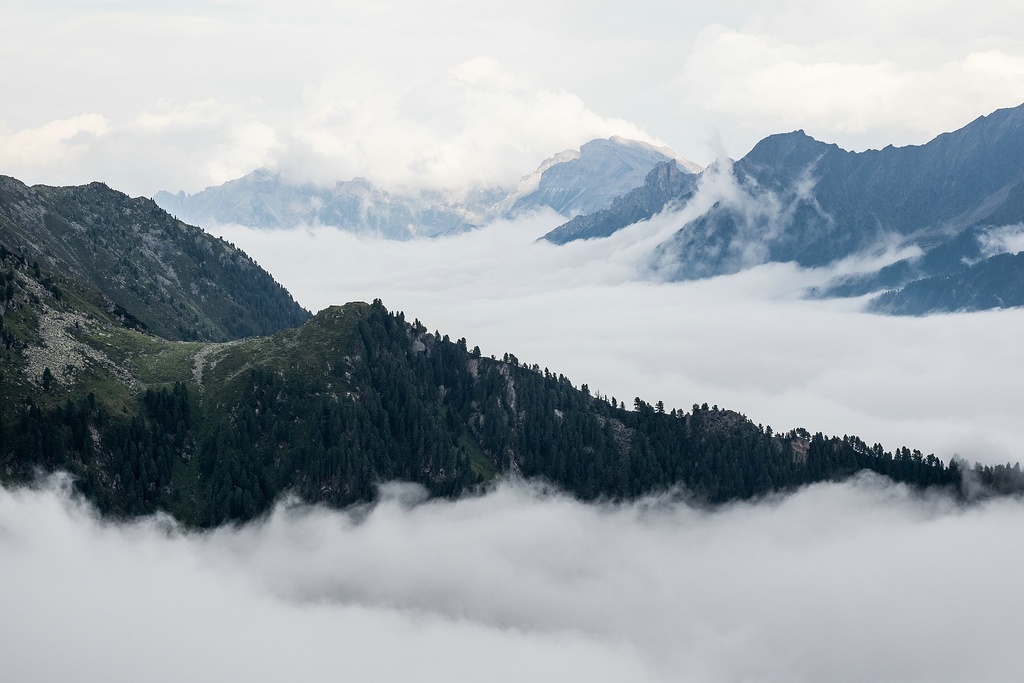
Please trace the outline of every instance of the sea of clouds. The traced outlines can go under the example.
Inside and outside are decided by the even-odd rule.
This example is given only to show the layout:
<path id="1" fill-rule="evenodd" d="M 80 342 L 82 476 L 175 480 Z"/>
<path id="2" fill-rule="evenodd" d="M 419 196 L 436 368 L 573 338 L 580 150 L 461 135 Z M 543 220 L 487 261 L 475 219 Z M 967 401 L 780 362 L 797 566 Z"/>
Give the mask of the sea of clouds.
<path id="1" fill-rule="evenodd" d="M 813 485 L 789 496 L 704 510 L 671 495 L 623 504 L 584 504 L 535 485 L 505 481 L 487 494 L 455 501 L 430 501 L 408 485 L 384 486 L 379 503 L 340 512 L 282 502 L 263 521 L 201 533 L 182 530 L 158 516 L 127 523 L 100 520 L 58 477 L 36 488 L 0 489 L 0 645 L 5 679 L 20 681 L 399 681 L 823 681 L 1013 681 L 1019 671 L 1018 644 L 1024 614 L 1022 502 L 1005 498 L 963 508 L 941 494 L 924 496 L 870 475 L 845 483 Z"/>
<path id="2" fill-rule="evenodd" d="M 480 497 L 427 502 L 415 487 L 386 485 L 377 504 L 334 512 L 282 501 L 263 521 L 200 533 L 181 530 L 169 519 L 102 520 L 58 477 L 32 488 L 0 488 L 0 679 L 15 681 L 631 681 L 1003 681 L 1019 679 L 1019 638 L 1024 622 L 1022 503 L 1008 498 L 961 507 L 941 493 L 923 495 L 871 476 L 712 510 L 692 507 L 681 494 L 618 505 L 586 505 L 531 483 L 505 482 Z M 821 2 L 668 4 L 638 14 L 630 5 L 600 13 L 580 2 L 481 7 L 477 4 L 258 2 L 224 4 L 86 3 L 64 12 L 40 2 L 10 8 L 0 29 L 5 108 L 0 130 L 2 172 L 49 185 L 101 180 L 135 195 L 221 183 L 261 165 L 328 183 L 363 174 L 386 186 L 511 182 L 548 155 L 596 136 L 660 136 L 696 160 L 714 129 L 737 156 L 765 134 L 798 128 L 852 148 L 923 141 L 997 107 L 1017 105 L 1024 73 L 1018 2 L 985 13 L 963 4 Z M 666 283 L 649 256 L 686 217 L 661 216 L 605 240 L 556 247 L 535 240 L 563 220 L 550 213 L 437 240 L 396 243 L 312 227 L 266 233 L 225 225 L 218 231 L 257 258 L 309 309 L 374 298 L 488 354 L 512 353 L 628 403 L 635 396 L 680 408 L 704 402 L 734 409 L 779 431 L 798 426 L 987 462 L 1017 461 L 1023 436 L 1020 347 L 1024 310 L 916 318 L 871 316 L 859 300 L 808 300 L 806 290 L 897 256 L 884 252 L 816 272 L 777 263 L 702 282 Z M 1024 248 L 1019 225 L 990 234 L 985 253 Z"/>

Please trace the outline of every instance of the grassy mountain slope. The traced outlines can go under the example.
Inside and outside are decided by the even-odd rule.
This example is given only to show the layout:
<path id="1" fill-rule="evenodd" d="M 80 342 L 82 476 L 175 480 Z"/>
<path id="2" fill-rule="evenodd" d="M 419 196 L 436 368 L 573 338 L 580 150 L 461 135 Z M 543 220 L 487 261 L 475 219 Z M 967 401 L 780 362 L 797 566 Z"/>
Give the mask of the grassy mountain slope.
<path id="1" fill-rule="evenodd" d="M 165 339 L 220 341 L 274 332 L 302 324 L 309 316 L 273 278 L 238 248 L 172 218 L 147 198 L 131 198 L 100 183 L 77 187 L 26 186 L 13 178 L 0 176 L 0 243 L 46 268 L 83 282 L 101 294 L 108 312 L 122 311 Z"/>

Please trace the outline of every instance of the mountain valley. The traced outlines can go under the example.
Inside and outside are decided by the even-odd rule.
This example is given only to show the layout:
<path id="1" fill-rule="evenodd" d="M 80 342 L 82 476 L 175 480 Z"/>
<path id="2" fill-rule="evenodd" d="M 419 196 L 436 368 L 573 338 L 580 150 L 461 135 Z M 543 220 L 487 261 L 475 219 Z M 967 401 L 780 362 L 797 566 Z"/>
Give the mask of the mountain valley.
<path id="1" fill-rule="evenodd" d="M 459 496 L 509 475 L 546 480 L 584 500 L 627 499 L 681 486 L 695 499 L 710 504 L 761 496 L 867 469 L 920 487 L 939 486 L 973 497 L 965 476 L 994 492 L 1018 492 L 1024 483 L 1017 466 L 966 466 L 902 447 L 891 451 L 853 436 L 829 437 L 799 428 L 778 434 L 734 411 L 694 404 L 690 410 L 606 396 L 506 352 L 500 359 L 386 309 L 381 301 L 328 307 L 311 317 L 273 277 L 235 246 L 169 216 L 149 199 L 132 199 L 99 183 L 78 187 L 31 187 L 7 177 L 0 184 L 3 399 L 0 403 L 0 466 L 7 481 L 25 481 L 41 471 L 68 470 L 81 491 L 104 512 L 131 516 L 166 509 L 188 524 L 203 526 L 257 517 L 287 491 L 306 501 L 345 506 L 375 498 L 378 484 L 391 480 L 417 482 L 435 496 Z M 1024 305 L 1020 254 L 999 253 L 999 245 L 1014 243 L 1005 226 L 1024 219 L 1021 171 L 1012 158 L 1024 151 L 1020 109 L 1001 111 L 923 146 L 855 154 L 797 133 L 768 137 L 735 165 L 724 160 L 701 172 L 665 151 L 615 138 L 554 157 L 488 211 L 512 217 L 545 207 L 575 217 L 543 237 L 556 245 L 607 238 L 625 227 L 685 207 L 718 181 L 734 187 L 655 250 L 655 256 L 674 265 L 676 279 L 726 274 L 766 260 L 819 268 L 887 241 L 916 246 L 922 255 L 820 289 L 815 296 L 857 296 L 889 288 L 869 304 L 875 311 L 900 315 Z M 273 196 L 278 203 L 246 220 L 283 221 L 310 197 L 263 170 L 192 199 L 246 211 Z M 391 238 L 411 238 L 386 226 L 419 222 L 406 204 L 358 180 L 340 184 L 331 197 L 363 197 L 343 211 L 363 216 L 358 227 Z M 438 232 L 469 230 L 473 224 L 450 222 L 435 211 L 430 223 Z"/>
<path id="2" fill-rule="evenodd" d="M 0 470 L 7 481 L 25 481 L 41 471 L 68 470 L 80 491 L 106 513 L 133 516 L 163 509 L 190 525 L 204 526 L 259 516 L 287 491 L 307 501 L 342 506 L 375 498 L 378 484 L 395 479 L 420 483 L 435 496 L 459 496 L 504 475 L 544 479 L 583 499 L 628 499 L 682 485 L 695 500 L 713 504 L 788 490 L 813 481 L 843 479 L 865 468 L 920 487 L 937 486 L 972 495 L 961 483 L 965 465 L 904 448 L 890 451 L 852 436 L 830 437 L 800 429 L 778 434 L 736 412 L 704 404 L 685 411 L 640 399 L 625 401 L 595 393 L 546 368 L 521 364 L 512 353 L 498 359 L 384 308 L 380 301 L 327 308 L 300 326 L 266 335 L 213 343 L 162 339 L 129 310 L 147 310 L 132 298 L 121 309 L 109 310 L 102 295 L 68 274 L 43 268 L 14 249 L 3 247 L 3 400 L 0 404 Z M 1017 491 L 1023 481 L 1015 468 L 977 465 L 969 475 L 996 492 Z"/>

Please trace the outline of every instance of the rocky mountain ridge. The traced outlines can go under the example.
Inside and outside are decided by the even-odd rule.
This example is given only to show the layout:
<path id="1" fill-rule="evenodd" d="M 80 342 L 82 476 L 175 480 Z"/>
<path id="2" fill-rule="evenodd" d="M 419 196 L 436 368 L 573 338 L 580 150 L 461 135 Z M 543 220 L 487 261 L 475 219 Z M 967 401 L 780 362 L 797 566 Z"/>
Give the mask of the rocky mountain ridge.
<path id="1" fill-rule="evenodd" d="M 265 270 L 232 245 L 169 216 L 149 198 L 131 198 L 100 183 L 74 187 L 27 186 L 16 179 L 0 176 L 0 243 L 42 266 L 88 285 L 102 296 L 109 311 L 120 310 L 155 333 L 172 340 L 187 339 L 218 341 L 273 332 L 303 323 L 310 316 Z"/>

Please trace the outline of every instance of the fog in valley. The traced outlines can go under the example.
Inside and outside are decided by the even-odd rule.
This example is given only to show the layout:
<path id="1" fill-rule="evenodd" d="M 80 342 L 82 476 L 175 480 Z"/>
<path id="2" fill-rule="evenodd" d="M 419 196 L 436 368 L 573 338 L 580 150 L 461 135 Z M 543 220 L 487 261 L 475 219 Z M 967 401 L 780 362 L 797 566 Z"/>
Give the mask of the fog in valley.
<path id="1" fill-rule="evenodd" d="M 617 505 L 585 505 L 529 484 L 504 483 L 488 494 L 456 501 L 423 502 L 415 488 L 388 486 L 377 505 L 341 512 L 282 504 L 263 522 L 205 533 L 184 533 L 160 517 L 127 524 L 101 521 L 54 480 L 41 489 L 0 490 L 0 633 L 6 678 L 19 681 L 220 681 L 224 680 L 613 681 L 965 681 L 1014 679 L 1024 597 L 1018 570 L 1024 560 L 1021 501 L 1002 499 L 962 509 L 939 493 L 922 497 L 874 476 L 843 483 L 815 485 L 788 497 L 702 510 L 670 496 Z"/>

